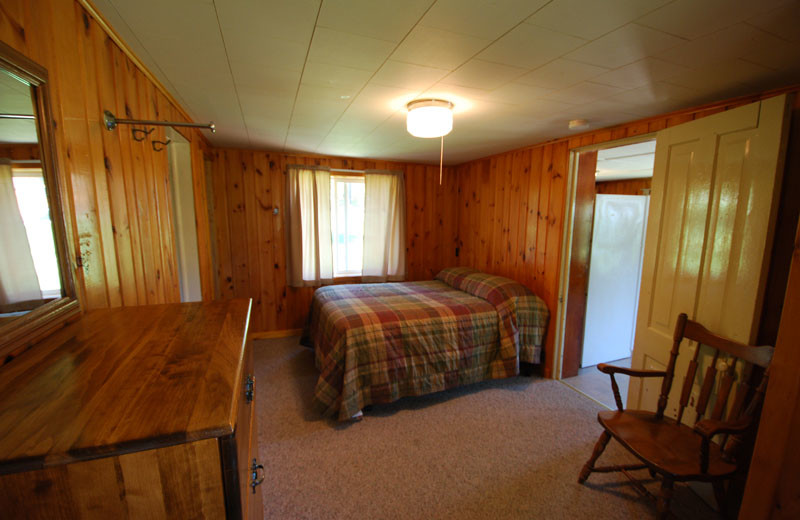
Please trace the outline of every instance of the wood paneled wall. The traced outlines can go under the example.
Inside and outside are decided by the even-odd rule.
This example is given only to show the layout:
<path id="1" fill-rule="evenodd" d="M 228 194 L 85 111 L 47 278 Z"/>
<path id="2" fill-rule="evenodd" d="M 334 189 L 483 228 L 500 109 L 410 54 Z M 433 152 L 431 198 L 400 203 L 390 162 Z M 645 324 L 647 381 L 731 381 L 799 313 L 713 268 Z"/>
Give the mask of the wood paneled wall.
<path id="1" fill-rule="evenodd" d="M 443 182 L 440 187 L 438 167 L 406 163 L 232 149 L 213 149 L 213 192 L 218 286 L 221 298 L 250 297 L 254 300 L 251 330 L 255 332 L 295 329 L 302 327 L 306 318 L 314 288 L 290 288 L 286 284 L 285 203 L 285 182 L 286 166 L 292 164 L 326 165 L 332 168 L 401 170 L 405 172 L 407 273 L 407 280 L 432 279 L 440 269 L 455 264 L 456 186 L 453 169 L 445 168 Z M 278 216 L 272 213 L 277 206 Z"/>
<path id="2" fill-rule="evenodd" d="M 113 132 L 106 131 L 102 122 L 103 110 L 109 110 L 121 117 L 149 119 L 186 120 L 184 115 L 129 58 L 91 14 L 76 0 L 3 0 L 0 12 L 0 39 L 48 69 L 58 167 L 67 187 L 65 212 L 71 222 L 72 243 L 82 259 L 82 268 L 73 263 L 76 286 L 84 309 L 180 301 L 172 223 L 167 154 L 152 150 L 150 138 L 164 139 L 164 128 L 159 128 L 143 142 L 133 141 L 129 126 L 121 126 Z M 189 131 L 184 134 L 192 143 L 196 186 L 201 270 L 205 268 L 203 294 L 208 298 L 213 297 L 210 254 L 205 207 L 202 149 L 205 145 L 198 131 Z"/>
<path id="3" fill-rule="evenodd" d="M 753 102 L 776 94 L 771 92 L 717 103 L 555 140 L 469 162 L 456 167 L 459 203 L 457 242 L 462 252 L 458 264 L 513 278 L 528 286 L 544 299 L 552 313 L 545 344 L 544 371 L 546 377 L 552 376 L 552 365 L 555 352 L 554 333 L 555 314 L 557 307 L 568 168 L 570 149 L 646 134 Z M 795 99 L 794 112 L 800 111 L 800 100 Z M 799 91 L 796 87 L 782 91 Z"/>
<path id="4" fill-rule="evenodd" d="M 652 178 L 643 178 L 641 179 L 634 179 L 613 181 L 599 182 L 595 183 L 595 190 L 596 194 L 608 194 L 631 195 L 643 195 L 642 190 L 651 188 Z"/>
<path id="5" fill-rule="evenodd" d="M 0 143 L 0 157 L 15 160 L 36 160 L 40 159 L 40 150 L 38 144 L 18 143 Z"/>

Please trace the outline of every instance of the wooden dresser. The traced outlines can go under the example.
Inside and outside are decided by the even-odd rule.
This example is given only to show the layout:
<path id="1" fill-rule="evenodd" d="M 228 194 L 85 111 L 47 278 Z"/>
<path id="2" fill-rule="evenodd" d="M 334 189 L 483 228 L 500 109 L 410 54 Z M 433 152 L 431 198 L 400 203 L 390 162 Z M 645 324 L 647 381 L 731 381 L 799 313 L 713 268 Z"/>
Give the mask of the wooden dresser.
<path id="1" fill-rule="evenodd" d="M 258 464 L 254 377 L 251 347 L 246 339 L 251 300 L 235 300 L 220 302 L 144 306 L 92 311 L 0 368 L 0 518 L 117 518 L 262 518 L 262 509 L 259 484 L 264 472 Z"/>

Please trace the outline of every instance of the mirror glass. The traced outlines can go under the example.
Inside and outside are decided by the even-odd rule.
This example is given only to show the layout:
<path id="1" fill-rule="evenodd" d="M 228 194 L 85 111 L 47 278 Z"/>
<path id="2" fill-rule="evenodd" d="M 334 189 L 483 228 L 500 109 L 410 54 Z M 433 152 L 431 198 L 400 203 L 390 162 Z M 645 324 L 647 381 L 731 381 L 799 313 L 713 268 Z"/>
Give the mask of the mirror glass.
<path id="1" fill-rule="evenodd" d="M 31 84 L 7 71 L 0 68 L 0 245 L 0 326 L 50 302 L 65 297 L 59 265 L 48 193 L 48 187 L 37 133 L 36 108 Z"/>

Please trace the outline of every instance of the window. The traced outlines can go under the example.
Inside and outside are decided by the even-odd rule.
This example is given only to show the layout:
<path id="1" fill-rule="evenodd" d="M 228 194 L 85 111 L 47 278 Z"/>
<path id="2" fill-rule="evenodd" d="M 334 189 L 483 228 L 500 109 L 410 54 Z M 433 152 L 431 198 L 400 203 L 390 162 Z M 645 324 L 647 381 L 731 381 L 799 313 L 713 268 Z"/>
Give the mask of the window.
<path id="1" fill-rule="evenodd" d="M 286 186 L 287 280 L 290 287 L 316 286 L 334 282 L 333 278 L 360 276 L 363 282 L 399 281 L 405 277 L 405 204 L 403 172 L 367 170 L 363 176 L 347 175 L 332 175 L 328 168 L 292 165 L 287 168 Z"/>
<path id="2" fill-rule="evenodd" d="M 365 186 L 363 177 L 331 176 L 331 230 L 333 242 L 333 269 L 334 277 L 362 275 L 364 231 L 365 199 Z"/>

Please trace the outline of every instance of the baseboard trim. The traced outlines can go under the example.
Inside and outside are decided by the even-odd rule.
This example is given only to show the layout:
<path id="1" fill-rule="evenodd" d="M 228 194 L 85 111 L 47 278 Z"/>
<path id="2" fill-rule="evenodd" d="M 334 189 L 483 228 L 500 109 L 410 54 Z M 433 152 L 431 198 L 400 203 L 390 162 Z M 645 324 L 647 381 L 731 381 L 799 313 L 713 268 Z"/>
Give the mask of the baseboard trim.
<path id="1" fill-rule="evenodd" d="M 250 339 L 267 339 L 280 338 L 294 336 L 298 336 L 302 334 L 302 329 L 284 329 L 286 330 L 267 331 L 250 333 Z"/>

